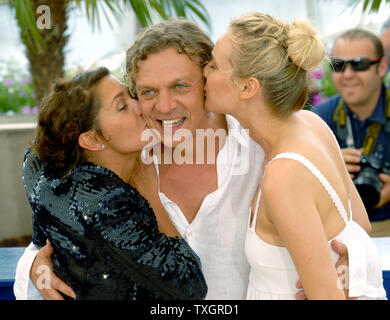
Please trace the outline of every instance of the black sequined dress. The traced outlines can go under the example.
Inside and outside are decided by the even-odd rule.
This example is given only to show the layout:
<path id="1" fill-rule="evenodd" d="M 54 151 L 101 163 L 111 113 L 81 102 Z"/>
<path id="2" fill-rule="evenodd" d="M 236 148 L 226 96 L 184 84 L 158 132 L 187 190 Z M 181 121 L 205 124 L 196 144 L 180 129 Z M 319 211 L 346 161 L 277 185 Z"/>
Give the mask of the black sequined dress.
<path id="1" fill-rule="evenodd" d="M 159 232 L 155 215 L 147 200 L 140 195 L 136 189 L 127 184 L 112 171 L 85 161 L 71 171 L 69 175 L 62 179 L 55 173 L 51 172 L 38 158 L 35 154 L 27 150 L 23 166 L 23 180 L 26 192 L 33 211 L 33 243 L 41 248 L 49 238 L 53 249 L 54 272 L 72 287 L 78 299 L 142 299 L 146 300 L 163 299 L 203 299 L 208 291 L 202 272 L 199 258 L 184 240 L 177 237 L 169 237 Z"/>

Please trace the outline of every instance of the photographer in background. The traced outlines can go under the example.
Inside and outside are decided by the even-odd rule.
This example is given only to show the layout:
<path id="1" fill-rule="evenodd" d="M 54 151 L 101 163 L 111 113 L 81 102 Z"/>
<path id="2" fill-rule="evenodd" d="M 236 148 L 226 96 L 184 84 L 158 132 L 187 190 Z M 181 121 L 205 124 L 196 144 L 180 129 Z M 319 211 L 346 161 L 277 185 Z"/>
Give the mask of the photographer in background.
<path id="1" fill-rule="evenodd" d="M 388 17 L 388 18 L 384 23 L 382 27 L 380 38 L 382 42 L 384 50 L 384 54 L 387 58 L 388 62 L 388 67 L 387 72 L 390 73 L 390 17 Z M 389 90 L 390 88 L 390 75 L 388 78 L 387 76 L 387 82 L 386 80 L 385 85 Z"/>
<path id="2" fill-rule="evenodd" d="M 390 93 L 383 84 L 383 79 L 386 73 L 388 61 L 384 54 L 384 49 L 379 37 L 368 31 L 360 29 L 352 29 L 341 34 L 335 41 L 332 52 L 331 62 L 333 83 L 339 93 L 325 102 L 312 109 L 327 123 L 334 133 L 340 146 L 344 160 L 365 205 L 373 228 L 370 236 L 375 237 L 381 237 L 390 236 Z"/>

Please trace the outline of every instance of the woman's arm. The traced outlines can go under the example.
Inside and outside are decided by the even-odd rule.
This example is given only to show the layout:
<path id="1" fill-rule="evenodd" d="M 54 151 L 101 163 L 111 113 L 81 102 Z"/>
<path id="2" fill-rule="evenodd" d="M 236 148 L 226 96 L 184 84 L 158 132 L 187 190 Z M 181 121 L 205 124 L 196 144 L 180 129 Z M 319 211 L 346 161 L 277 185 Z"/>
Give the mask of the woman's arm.
<path id="1" fill-rule="evenodd" d="M 207 286 L 202 273 L 200 261 L 196 254 L 183 239 L 170 237 L 159 232 L 153 211 L 145 199 L 141 198 L 136 192 L 132 193 L 127 190 L 123 189 L 120 193 L 111 193 L 103 200 L 98 217 L 99 221 L 95 226 L 100 244 L 96 250 L 106 250 L 112 259 L 114 264 L 118 266 L 124 274 L 128 274 L 128 278 L 135 279 L 150 291 L 166 299 L 203 299 L 207 291 Z"/>
<path id="2" fill-rule="evenodd" d="M 146 200 L 133 188 L 112 177 L 107 173 L 90 175 L 88 170 L 94 170 L 94 167 L 86 167 L 73 172 L 71 183 L 67 183 L 58 197 L 47 178 L 42 180 L 40 192 L 46 192 L 45 197 L 39 201 L 40 206 L 36 208 L 34 215 L 35 219 L 34 228 L 37 232 L 40 224 L 45 233 L 36 232 L 34 238 L 40 246 L 44 244 L 46 236 L 51 240 L 55 255 L 61 262 L 53 268 L 83 297 L 88 298 L 88 285 L 95 281 L 101 285 L 92 289 L 94 298 L 103 297 L 114 297 L 104 290 L 109 282 L 103 281 L 100 272 L 120 270 L 124 281 L 128 286 L 124 285 L 120 288 L 126 290 L 135 279 L 142 286 L 159 296 L 165 298 L 201 299 L 206 295 L 207 287 L 202 273 L 199 259 L 183 239 L 169 237 L 159 232 L 153 211 Z M 44 264 L 51 265 L 50 256 L 44 254 Z M 32 189 L 36 179 L 27 179 Z M 93 281 L 86 278 L 87 273 L 95 277 Z M 55 210 L 51 209 L 52 202 L 59 206 Z M 55 293 L 54 298 L 59 298 L 59 293 L 55 290 L 50 290 Z M 51 289 L 60 289 L 57 285 L 53 288 L 54 280 Z M 50 271 L 50 278 L 54 279 L 54 274 Z M 73 209 L 68 213 L 70 202 Z M 41 176 L 41 168 L 36 175 Z M 27 188 L 28 195 L 32 192 Z M 165 224 L 161 229 L 167 229 Z M 72 245 L 77 251 L 73 252 Z M 59 281 L 63 288 L 64 283 Z M 122 298 L 126 295 L 117 295 Z M 90 187 L 98 185 L 95 189 Z M 129 281 L 125 281 L 127 275 Z"/>
<path id="3" fill-rule="evenodd" d="M 70 287 L 68 286 L 53 273 L 53 264 L 51 258 L 51 253 L 46 244 L 47 236 L 42 228 L 36 213 L 41 210 L 35 188 L 40 182 L 41 185 L 49 183 L 43 174 L 44 170 L 44 165 L 39 160 L 37 156 L 28 148 L 24 156 L 23 171 L 23 177 L 24 187 L 29 201 L 32 208 L 32 219 L 33 227 L 32 242 L 26 249 L 17 266 L 15 279 L 14 292 L 17 299 L 30 299 L 35 300 L 44 298 L 50 300 L 59 299 L 63 299 L 61 294 L 57 291 L 60 291 L 67 295 L 74 297 L 74 294 Z M 45 286 L 40 286 L 39 281 L 42 276 L 42 267 L 47 265 L 45 278 L 50 279 Z"/>
<path id="4" fill-rule="evenodd" d="M 150 204 L 153 209 L 157 221 L 158 227 L 160 232 L 165 234 L 170 237 L 182 237 L 179 233 L 170 219 L 160 199 L 158 192 L 158 179 L 156 171 L 154 164 L 149 165 L 143 164 L 141 160 L 137 162 L 137 166 L 134 171 L 134 175 L 130 183 Z"/>
<path id="5" fill-rule="evenodd" d="M 152 196 L 151 196 L 147 199 L 153 209 L 155 216 L 157 221 L 158 229 L 161 233 L 163 233 L 169 237 L 177 237 L 182 238 L 182 237 L 173 224 L 168 215 L 157 193 Z"/>
<path id="6" fill-rule="evenodd" d="M 262 186 L 262 199 L 264 207 L 271 219 L 280 237 L 287 248 L 295 264 L 306 295 L 310 299 L 346 299 L 342 289 L 337 286 L 338 279 L 325 231 L 315 202 L 313 184 L 317 183 L 314 176 L 305 168 L 301 165 L 290 161 L 280 161 L 268 167 Z"/>
<path id="7" fill-rule="evenodd" d="M 349 192 L 349 196 L 351 204 L 352 218 L 355 221 L 368 233 L 370 233 L 372 229 L 368 216 L 367 212 L 359 194 L 352 180 L 349 175 L 347 175 Z"/>
<path id="8" fill-rule="evenodd" d="M 344 175 L 347 180 L 347 186 L 349 194 L 349 198 L 351 203 L 352 219 L 358 223 L 367 233 L 371 233 L 371 226 L 366 210 L 358 192 L 353 182 L 349 171 L 348 171 L 346 159 L 343 157 L 345 156 L 340 148 L 339 144 L 333 132 L 325 122 L 321 119 L 322 125 L 328 130 L 328 134 L 331 138 L 333 142 L 333 147 L 338 149 L 339 156 L 344 166 Z"/>

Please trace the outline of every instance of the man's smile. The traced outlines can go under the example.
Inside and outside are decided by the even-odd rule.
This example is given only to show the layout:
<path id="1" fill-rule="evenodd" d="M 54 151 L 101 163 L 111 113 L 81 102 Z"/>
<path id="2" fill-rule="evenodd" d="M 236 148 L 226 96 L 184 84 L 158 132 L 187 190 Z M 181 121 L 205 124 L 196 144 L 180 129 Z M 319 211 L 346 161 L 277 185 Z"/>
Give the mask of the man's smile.
<path id="1" fill-rule="evenodd" d="M 158 120 L 159 123 L 164 127 L 172 127 L 177 126 L 183 123 L 186 118 L 184 117 L 182 118 L 173 119 L 165 120 Z"/>

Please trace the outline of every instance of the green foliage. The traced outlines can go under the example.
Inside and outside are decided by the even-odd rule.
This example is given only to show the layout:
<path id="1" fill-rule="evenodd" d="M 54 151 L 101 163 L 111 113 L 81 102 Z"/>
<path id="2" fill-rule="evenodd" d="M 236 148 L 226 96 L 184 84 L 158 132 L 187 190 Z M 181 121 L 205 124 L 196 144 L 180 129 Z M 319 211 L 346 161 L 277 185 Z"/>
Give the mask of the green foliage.
<path id="1" fill-rule="evenodd" d="M 27 72 L 18 68 L 16 63 L 12 61 L 8 61 L 7 63 L 2 62 L 2 65 L 6 65 L 6 68 L 0 68 L 0 114 L 9 113 L 30 113 L 36 104 L 34 90 L 30 76 Z M 35 107 L 34 111 L 36 111 Z"/>
<path id="2" fill-rule="evenodd" d="M 45 44 L 43 39 L 36 25 L 36 20 L 32 5 L 30 1 L 22 0 L 9 0 L 9 4 L 14 13 L 14 15 L 21 30 L 21 34 L 22 40 L 25 44 L 28 47 L 35 51 L 35 48 L 45 49 Z"/>
<path id="3" fill-rule="evenodd" d="M 388 71 L 383 80 L 384 85 L 389 89 L 390 89 L 390 71 Z"/>
<path id="4" fill-rule="evenodd" d="M 350 0 L 350 5 L 355 8 L 356 8 L 356 6 L 363 2 L 363 5 L 362 12 L 370 14 L 370 13 L 374 13 L 378 12 L 380 7 L 382 3 L 390 4 L 390 0 Z"/>
<path id="5" fill-rule="evenodd" d="M 323 97 L 330 97 L 338 93 L 333 83 L 331 69 L 329 63 L 330 62 L 326 62 L 323 67 L 324 75 L 322 79 L 321 80 L 321 93 Z"/>
<path id="6" fill-rule="evenodd" d="M 34 88 L 31 82 L 31 76 L 28 71 L 20 68 L 16 62 L 11 60 L 12 61 L 0 61 L 0 73 L 0 115 L 7 114 L 26 114 L 38 112 L 37 104 L 35 98 Z M 64 79 L 70 79 L 77 75 L 77 74 L 87 70 L 78 66 L 65 71 Z M 117 77 L 119 80 L 124 81 L 123 72 L 123 65 L 115 70 L 111 70 L 111 74 Z M 96 68 L 100 65 L 96 64 L 90 66 L 91 69 Z"/>
<path id="7" fill-rule="evenodd" d="M 164 20 L 174 17 L 182 17 L 192 19 L 197 16 L 210 30 L 210 17 L 206 9 L 200 0 L 82 0 L 62 0 L 60 1 L 73 2 L 80 8 L 84 3 L 88 19 L 94 29 L 95 25 L 100 29 L 100 25 L 99 15 L 101 11 L 112 28 L 112 25 L 108 13 L 109 11 L 115 18 L 115 20 L 119 20 L 119 15 L 125 10 L 133 10 L 138 20 L 143 27 L 153 24 L 153 14 L 155 14 Z M 35 13 L 29 0 L 9 0 L 9 4 L 21 29 L 23 41 L 28 47 L 34 50 L 36 48 L 45 49 L 45 44 L 36 25 Z"/>

